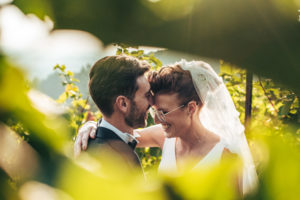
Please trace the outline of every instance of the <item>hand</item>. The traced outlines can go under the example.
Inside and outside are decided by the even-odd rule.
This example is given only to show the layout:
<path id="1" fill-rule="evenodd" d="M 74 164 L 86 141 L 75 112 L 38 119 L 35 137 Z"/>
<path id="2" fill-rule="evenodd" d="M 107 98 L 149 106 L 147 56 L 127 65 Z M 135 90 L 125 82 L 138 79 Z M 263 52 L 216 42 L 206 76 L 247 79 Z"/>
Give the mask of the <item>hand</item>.
<path id="1" fill-rule="evenodd" d="M 80 128 L 75 141 L 74 146 L 74 156 L 77 157 L 78 157 L 81 151 L 82 150 L 86 150 L 88 145 L 88 139 L 91 138 L 95 138 L 96 135 L 97 123 L 93 121 L 88 121 Z"/>

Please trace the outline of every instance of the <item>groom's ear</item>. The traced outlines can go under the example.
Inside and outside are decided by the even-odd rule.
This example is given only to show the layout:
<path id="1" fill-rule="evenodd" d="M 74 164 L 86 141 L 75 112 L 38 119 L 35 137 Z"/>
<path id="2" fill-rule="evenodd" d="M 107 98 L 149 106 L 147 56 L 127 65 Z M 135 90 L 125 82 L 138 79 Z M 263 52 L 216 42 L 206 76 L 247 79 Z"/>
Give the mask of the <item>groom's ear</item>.
<path id="1" fill-rule="evenodd" d="M 127 97 L 123 96 L 118 96 L 116 99 L 115 104 L 118 110 L 122 111 L 120 112 L 126 113 L 128 111 L 129 107 L 129 101 Z"/>

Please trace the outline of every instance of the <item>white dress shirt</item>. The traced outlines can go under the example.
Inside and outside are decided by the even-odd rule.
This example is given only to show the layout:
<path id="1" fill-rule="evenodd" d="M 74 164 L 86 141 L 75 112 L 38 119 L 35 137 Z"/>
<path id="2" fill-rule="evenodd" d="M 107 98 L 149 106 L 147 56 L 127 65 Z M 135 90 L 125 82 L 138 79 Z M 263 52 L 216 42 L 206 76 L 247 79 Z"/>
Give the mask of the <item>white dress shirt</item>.
<path id="1" fill-rule="evenodd" d="M 134 135 L 128 134 L 130 133 L 125 133 L 121 131 L 111 124 L 102 118 L 101 123 L 100 122 L 99 127 L 103 127 L 108 129 L 112 131 L 118 135 L 124 142 L 128 144 L 128 143 L 133 141 L 135 140 L 138 144 L 138 140 L 135 138 L 139 137 L 139 134 L 134 131 Z"/>

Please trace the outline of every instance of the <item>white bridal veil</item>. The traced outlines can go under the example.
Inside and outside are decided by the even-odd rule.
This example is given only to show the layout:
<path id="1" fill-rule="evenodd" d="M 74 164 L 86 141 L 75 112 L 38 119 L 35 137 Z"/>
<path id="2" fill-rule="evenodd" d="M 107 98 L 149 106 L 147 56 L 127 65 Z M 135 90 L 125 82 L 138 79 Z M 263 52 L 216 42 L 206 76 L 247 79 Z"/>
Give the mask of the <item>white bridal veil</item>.
<path id="1" fill-rule="evenodd" d="M 184 70 L 189 71 L 192 77 L 193 83 L 197 93 L 204 105 L 199 116 L 201 123 L 209 130 L 220 136 L 224 140 L 227 145 L 226 146 L 231 152 L 236 153 L 243 159 L 243 194 L 253 190 L 257 184 L 257 175 L 248 144 L 244 132 L 244 128 L 239 119 L 239 113 L 236 109 L 229 93 L 221 77 L 219 77 L 209 64 L 201 61 L 194 61 L 188 62 L 185 60 L 181 60 L 180 62 L 174 63 L 180 66 Z"/>

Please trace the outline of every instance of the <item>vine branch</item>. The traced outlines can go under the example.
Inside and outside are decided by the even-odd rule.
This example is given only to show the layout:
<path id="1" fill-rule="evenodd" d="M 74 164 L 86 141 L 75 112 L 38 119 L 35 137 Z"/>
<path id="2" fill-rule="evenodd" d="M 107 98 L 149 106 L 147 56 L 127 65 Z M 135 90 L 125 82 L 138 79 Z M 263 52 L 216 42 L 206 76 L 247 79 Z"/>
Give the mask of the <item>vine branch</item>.
<path id="1" fill-rule="evenodd" d="M 276 115 L 278 115 L 278 111 L 275 107 L 275 106 L 272 101 L 267 94 L 267 93 L 263 85 L 262 84 L 260 76 L 259 78 L 258 76 L 260 85 L 262 87 L 264 94 L 267 98 L 269 102 L 275 111 L 276 113 Z"/>

